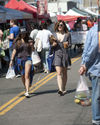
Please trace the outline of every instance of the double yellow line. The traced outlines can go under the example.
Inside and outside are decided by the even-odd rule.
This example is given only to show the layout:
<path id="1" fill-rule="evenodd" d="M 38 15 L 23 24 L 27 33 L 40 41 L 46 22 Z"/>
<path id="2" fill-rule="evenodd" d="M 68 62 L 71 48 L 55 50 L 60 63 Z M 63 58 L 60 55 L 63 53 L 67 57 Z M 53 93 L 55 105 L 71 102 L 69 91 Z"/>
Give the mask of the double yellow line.
<path id="1" fill-rule="evenodd" d="M 6 113 L 14 107 L 19 103 L 26 98 L 24 95 L 25 91 L 24 91 L 20 93 L 16 96 L 10 100 L 6 103 L 1 106 L 0 107 L 0 115 L 4 115 Z M 50 80 L 57 75 L 55 74 L 57 73 L 51 73 L 36 83 L 32 85 L 32 87 L 30 89 L 30 93 L 33 93 L 35 91 Z M 76 57 L 78 58 L 73 58 L 72 60 L 72 64 L 73 63 L 80 59 L 80 57 Z"/>
<path id="2" fill-rule="evenodd" d="M 0 107 L 0 115 L 3 115 L 10 110 L 16 105 L 24 99 L 27 97 L 23 96 L 25 92 L 26 91 L 24 91 L 20 93 L 15 97 Z M 44 84 L 54 77 L 55 75 L 56 77 L 56 73 L 51 73 L 36 83 L 34 84 L 33 85 L 30 89 L 30 93 L 34 92 L 35 91 L 39 88 Z M 41 84 L 40 85 L 40 83 L 41 83 Z"/>

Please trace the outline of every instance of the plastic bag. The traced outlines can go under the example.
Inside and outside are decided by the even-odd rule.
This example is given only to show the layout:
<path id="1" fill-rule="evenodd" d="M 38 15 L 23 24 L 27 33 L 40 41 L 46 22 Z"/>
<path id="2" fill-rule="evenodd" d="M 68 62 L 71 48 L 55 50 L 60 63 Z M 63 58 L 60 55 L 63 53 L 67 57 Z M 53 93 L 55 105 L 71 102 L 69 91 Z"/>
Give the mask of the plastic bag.
<path id="1" fill-rule="evenodd" d="M 76 91 L 75 98 L 82 100 L 89 99 L 90 97 L 90 92 L 87 84 L 86 81 L 82 75 L 81 74 L 80 79 L 78 83 L 78 85 Z"/>
<path id="2" fill-rule="evenodd" d="M 82 106 L 90 106 L 91 104 L 90 92 L 86 82 L 83 76 L 80 76 L 80 81 L 79 79 L 78 85 L 76 91 L 75 98 L 74 102 L 77 104 L 80 104 Z"/>
<path id="3" fill-rule="evenodd" d="M 5 50 L 9 48 L 9 39 L 7 37 L 2 43 L 2 49 Z"/>
<path id="4" fill-rule="evenodd" d="M 41 60 L 36 50 L 34 51 L 33 51 L 31 56 L 32 60 L 32 64 L 36 66 L 40 64 Z"/>
<path id="5" fill-rule="evenodd" d="M 0 57 L 4 57 L 5 55 L 5 51 L 2 49 L 2 45 L 0 43 Z"/>
<path id="6" fill-rule="evenodd" d="M 13 67 L 9 67 L 9 68 L 6 75 L 6 79 L 13 79 L 15 75 L 15 72 Z"/>
<path id="7" fill-rule="evenodd" d="M 34 45 L 36 50 L 38 51 L 36 52 L 41 52 L 42 50 L 42 41 L 38 38 L 36 38 L 35 41 L 35 45 Z"/>

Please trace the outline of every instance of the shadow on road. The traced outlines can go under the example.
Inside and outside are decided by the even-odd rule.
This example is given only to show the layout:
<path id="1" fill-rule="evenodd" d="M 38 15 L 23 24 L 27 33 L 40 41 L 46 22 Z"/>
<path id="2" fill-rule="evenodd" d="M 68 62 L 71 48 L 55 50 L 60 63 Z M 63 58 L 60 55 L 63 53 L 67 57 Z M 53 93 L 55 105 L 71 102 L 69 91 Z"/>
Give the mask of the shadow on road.
<path id="1" fill-rule="evenodd" d="M 34 96 L 43 95 L 44 94 L 48 94 L 57 93 L 58 92 L 57 88 L 56 90 L 48 90 L 40 92 L 38 92 L 30 93 L 31 97 Z M 71 89 L 73 90 L 67 90 L 66 94 L 68 94 L 72 93 L 76 91 L 76 89 Z"/>

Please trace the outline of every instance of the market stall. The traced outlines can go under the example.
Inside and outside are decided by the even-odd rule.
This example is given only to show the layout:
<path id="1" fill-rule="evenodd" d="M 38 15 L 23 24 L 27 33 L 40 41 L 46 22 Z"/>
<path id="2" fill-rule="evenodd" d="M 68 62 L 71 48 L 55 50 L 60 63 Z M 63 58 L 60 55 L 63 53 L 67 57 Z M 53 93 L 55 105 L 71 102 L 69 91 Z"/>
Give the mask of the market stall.
<path id="1" fill-rule="evenodd" d="M 6 21 L 6 11 L 0 7 L 0 23 L 5 23 Z"/>
<path id="2" fill-rule="evenodd" d="M 29 13 L 33 15 L 33 17 L 36 17 L 37 13 L 36 9 L 35 9 L 23 1 L 22 0 L 19 2 L 16 0 L 11 0 L 4 6 L 7 8 L 18 10 L 23 11 Z"/>
<path id="3" fill-rule="evenodd" d="M 16 10 L 3 7 L 4 6 L 0 6 L 0 9 L 6 12 L 4 15 L 6 20 L 15 19 L 32 19 L 33 18 L 32 15 L 27 13 Z"/>
<path id="4" fill-rule="evenodd" d="M 98 15 L 98 14 L 94 12 L 89 9 L 85 9 L 86 12 L 90 13 L 93 17 L 97 17 Z"/>
<path id="5" fill-rule="evenodd" d="M 77 12 L 72 9 L 70 9 L 66 14 L 65 12 L 65 16 L 71 15 L 74 16 L 78 16 L 82 17 L 85 16 Z"/>
<path id="6" fill-rule="evenodd" d="M 68 21 L 73 21 L 78 20 L 76 19 L 80 16 L 73 16 L 67 15 L 65 16 L 61 15 L 57 15 L 57 19 L 59 20 Z"/>
<path id="7" fill-rule="evenodd" d="M 51 12 L 49 13 L 50 17 L 50 20 L 51 18 L 52 22 L 57 22 L 57 17 L 55 13 Z"/>

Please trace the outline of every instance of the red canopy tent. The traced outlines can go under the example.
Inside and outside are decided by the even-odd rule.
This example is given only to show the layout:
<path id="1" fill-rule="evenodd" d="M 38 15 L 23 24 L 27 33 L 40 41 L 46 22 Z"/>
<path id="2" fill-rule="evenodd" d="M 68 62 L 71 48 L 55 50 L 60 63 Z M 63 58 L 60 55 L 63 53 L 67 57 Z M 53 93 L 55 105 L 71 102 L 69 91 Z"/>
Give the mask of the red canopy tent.
<path id="1" fill-rule="evenodd" d="M 38 13 L 37 10 L 38 9 L 33 6 L 31 6 L 22 0 L 19 1 L 19 2 L 21 6 L 19 7 L 21 7 L 20 10 L 21 10 L 24 5 L 25 7 L 30 9 L 30 8 L 36 13 Z M 50 15 L 46 13 L 47 14 L 41 15 L 36 16 L 38 15 L 34 16 L 37 17 L 39 19 L 47 19 L 51 16 Z"/>
<path id="2" fill-rule="evenodd" d="M 24 5 L 26 8 L 32 8 L 30 9 L 34 10 L 34 12 L 38 13 L 37 10 L 38 9 L 33 6 L 31 6 L 22 0 L 20 0 L 19 3 L 20 3 L 22 7 L 21 6 L 20 11 Z M 46 13 L 47 14 L 35 16 L 36 17 L 39 19 L 47 19 L 51 16 L 50 15 Z"/>
<path id="3" fill-rule="evenodd" d="M 34 8 L 29 5 L 22 0 L 19 2 L 16 0 L 11 0 L 4 6 L 7 8 L 15 9 L 18 10 L 22 11 L 33 14 L 33 17 L 36 17 L 37 16 L 37 12 L 36 8 Z"/>
<path id="4" fill-rule="evenodd" d="M 68 21 L 73 21 L 78 20 L 76 19 L 80 16 L 71 16 L 69 15 L 65 16 L 61 15 L 57 15 L 57 19 L 59 20 Z"/>
<path id="5" fill-rule="evenodd" d="M 18 1 L 14 0 L 10 0 L 5 6 L 7 8 L 15 9 L 19 9 L 19 5 L 20 6 Z"/>
<path id="6" fill-rule="evenodd" d="M 21 12 L 22 11 L 26 11 L 32 13 L 33 15 L 33 13 L 37 14 L 37 9 L 36 8 L 31 6 L 22 0 L 19 1 L 20 7 Z"/>

